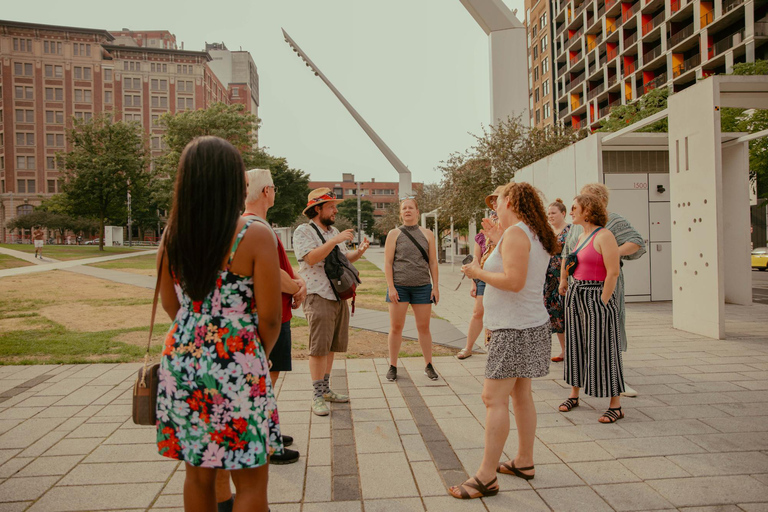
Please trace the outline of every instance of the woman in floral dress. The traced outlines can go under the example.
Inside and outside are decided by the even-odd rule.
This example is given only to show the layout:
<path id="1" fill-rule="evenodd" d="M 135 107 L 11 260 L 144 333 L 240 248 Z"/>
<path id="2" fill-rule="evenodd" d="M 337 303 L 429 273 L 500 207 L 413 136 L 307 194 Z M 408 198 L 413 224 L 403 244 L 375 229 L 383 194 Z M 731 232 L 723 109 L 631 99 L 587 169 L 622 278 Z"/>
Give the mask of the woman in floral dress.
<path id="1" fill-rule="evenodd" d="M 210 511 L 216 508 L 214 484 L 216 468 L 230 469 L 238 493 L 234 510 L 268 511 L 267 488 L 269 454 L 282 451 L 277 408 L 268 371 L 267 356 L 279 334 L 281 314 L 279 267 L 274 236 L 265 225 L 240 218 L 246 190 L 243 162 L 237 150 L 230 143 L 215 137 L 201 137 L 190 142 L 181 155 L 175 186 L 174 203 L 158 256 L 162 305 L 173 321 L 166 339 L 159 372 L 157 441 L 160 455 L 186 462 L 184 493 L 185 511 Z"/>
<path id="2" fill-rule="evenodd" d="M 564 334 L 565 328 L 564 301 L 558 290 L 562 259 L 559 253 L 551 257 L 544 288 L 544 299 L 547 310 L 550 316 L 550 321 L 553 333 L 556 333 L 561 347 L 560 355 L 550 358 L 554 363 L 563 361 L 565 342 Z M 566 208 L 562 200 L 558 198 L 550 204 L 547 210 L 548 221 L 556 235 L 558 243 L 562 247 L 570 230 L 571 226 L 565 222 Z"/>

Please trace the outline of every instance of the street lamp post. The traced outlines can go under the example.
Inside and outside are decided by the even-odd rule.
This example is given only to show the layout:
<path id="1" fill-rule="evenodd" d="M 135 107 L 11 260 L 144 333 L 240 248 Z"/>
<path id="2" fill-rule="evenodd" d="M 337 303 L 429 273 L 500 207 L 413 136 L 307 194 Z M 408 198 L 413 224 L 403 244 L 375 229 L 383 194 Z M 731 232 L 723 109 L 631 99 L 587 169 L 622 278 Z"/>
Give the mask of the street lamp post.
<path id="1" fill-rule="evenodd" d="M 361 194 L 360 183 L 359 180 L 356 184 L 357 190 L 356 189 L 357 203 L 357 219 L 358 241 L 358 247 L 362 242 L 362 236 L 361 229 L 362 225 L 361 220 Z"/>
<path id="2" fill-rule="evenodd" d="M 132 215 L 131 194 L 129 189 L 127 195 L 127 204 L 128 216 L 127 220 L 128 230 L 128 243 L 129 247 L 132 247 Z"/>

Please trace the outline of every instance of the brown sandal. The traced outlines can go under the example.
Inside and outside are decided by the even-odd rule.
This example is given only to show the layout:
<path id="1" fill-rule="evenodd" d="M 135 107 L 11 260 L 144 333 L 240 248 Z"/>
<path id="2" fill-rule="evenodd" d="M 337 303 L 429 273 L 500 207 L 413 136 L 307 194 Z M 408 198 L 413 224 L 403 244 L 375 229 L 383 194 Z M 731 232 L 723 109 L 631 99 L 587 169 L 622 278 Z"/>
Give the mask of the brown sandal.
<path id="1" fill-rule="evenodd" d="M 496 478 L 484 485 L 475 475 L 473 477 L 461 484 L 460 485 L 449 488 L 449 494 L 455 498 L 460 499 L 474 499 L 484 497 L 494 496 L 498 494 L 500 488 L 498 487 L 491 489 L 488 488 L 497 482 L 497 478 Z M 480 494 L 476 495 L 470 495 L 466 488 L 477 490 Z M 453 491 L 455 489 L 459 490 L 460 495 L 456 496 Z"/>
<path id="2" fill-rule="evenodd" d="M 575 397 L 577 398 L 569 398 L 559 406 L 558 410 L 561 412 L 568 412 L 575 408 L 579 406 L 579 397 Z M 566 410 L 559 409 L 563 407 L 567 408 L 566 409 Z"/>
<path id="3" fill-rule="evenodd" d="M 516 476 L 525 480 L 530 480 L 534 479 L 535 475 L 534 473 L 533 475 L 522 473 L 522 471 L 534 470 L 534 466 L 527 467 L 523 468 L 519 468 L 514 465 L 514 461 L 510 461 L 510 463 L 501 463 L 497 469 L 497 473 L 512 475 Z"/>

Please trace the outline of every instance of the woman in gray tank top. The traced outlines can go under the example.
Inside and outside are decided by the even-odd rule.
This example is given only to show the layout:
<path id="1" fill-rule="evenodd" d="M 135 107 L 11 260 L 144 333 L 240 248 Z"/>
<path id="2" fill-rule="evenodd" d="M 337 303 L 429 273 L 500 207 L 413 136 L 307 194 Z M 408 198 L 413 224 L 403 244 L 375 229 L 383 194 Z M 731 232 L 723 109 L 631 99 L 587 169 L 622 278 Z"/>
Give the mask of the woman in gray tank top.
<path id="1" fill-rule="evenodd" d="M 424 374 L 433 381 L 439 378 L 432 365 L 432 338 L 430 330 L 431 306 L 439 301 L 438 278 L 438 267 L 435 238 L 432 232 L 417 225 L 420 217 L 417 203 L 414 198 L 405 198 L 400 203 L 400 215 L 404 225 L 389 232 L 385 244 L 385 274 L 388 288 L 386 300 L 389 306 L 390 330 L 388 337 L 390 360 L 390 368 L 386 376 L 390 382 L 397 379 L 397 362 L 402 340 L 402 334 L 409 303 L 413 310 L 420 344 L 426 365 Z"/>
<path id="2" fill-rule="evenodd" d="M 504 188 L 498 198 L 497 211 L 503 234 L 481 270 L 476 261 L 461 268 L 468 277 L 486 281 L 483 324 L 491 331 L 482 397 L 486 407 L 484 459 L 475 476 L 458 486 L 451 487 L 449 493 L 455 498 L 470 499 L 496 495 L 500 490 L 495 473 L 509 474 L 527 480 L 535 478 L 533 453 L 537 419 L 531 388 L 531 379 L 548 375 L 552 341 L 549 316 L 543 302 L 543 288 L 550 256 L 560 251 L 555 235 L 549 226 L 543 204 L 537 190 L 529 183 L 511 183 Z M 518 452 L 512 460 L 500 463 L 503 450 L 510 430 L 509 403 L 511 395 L 518 437 Z"/>

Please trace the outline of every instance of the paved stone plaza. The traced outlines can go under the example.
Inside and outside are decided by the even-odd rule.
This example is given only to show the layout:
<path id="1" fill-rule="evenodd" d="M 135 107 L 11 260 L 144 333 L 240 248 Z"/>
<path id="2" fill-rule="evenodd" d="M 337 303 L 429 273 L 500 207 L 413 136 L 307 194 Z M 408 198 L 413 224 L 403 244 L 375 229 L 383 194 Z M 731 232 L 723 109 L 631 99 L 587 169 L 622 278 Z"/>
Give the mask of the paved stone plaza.
<path id="1" fill-rule="evenodd" d="M 397 383 L 386 382 L 387 362 L 382 359 L 339 360 L 332 379 L 333 388 L 350 391 L 351 404 L 334 404 L 331 417 L 315 417 L 309 412 L 310 382 L 306 361 L 295 361 L 295 370 L 276 383 L 283 432 L 293 436 L 302 456 L 298 463 L 270 468 L 270 499 L 273 512 L 356 511 L 659 510 L 768 511 L 768 306 L 728 307 L 728 341 L 716 341 L 671 329 L 671 304 L 630 304 L 628 311 L 629 351 L 624 359 L 627 381 L 641 393 L 639 398 L 622 400 L 627 417 L 612 426 L 596 423 L 608 400 L 582 399 L 582 407 L 564 415 L 556 407 L 568 395 L 562 379 L 562 363 L 552 365 L 550 376 L 533 381 L 539 423 L 536 445 L 536 478 L 529 482 L 500 474 L 501 492 L 497 497 L 467 502 L 450 498 L 445 489 L 475 473 L 482 456 L 485 410 L 480 397 L 485 357 L 480 353 L 462 362 L 450 357 L 437 358 L 434 365 L 442 378 L 435 383 L 424 377 L 421 358 L 403 359 Z M 66 366 L 0 366 L 0 511 L 182 510 L 183 464 L 158 456 L 152 427 L 136 427 L 130 420 L 130 394 L 138 364 Z M 467 284 L 452 294 L 459 275 L 446 264 L 441 267 L 442 301 L 436 312 L 456 325 L 466 322 L 471 308 Z M 513 427 L 505 452 L 509 458 L 515 454 L 516 433 Z"/>

